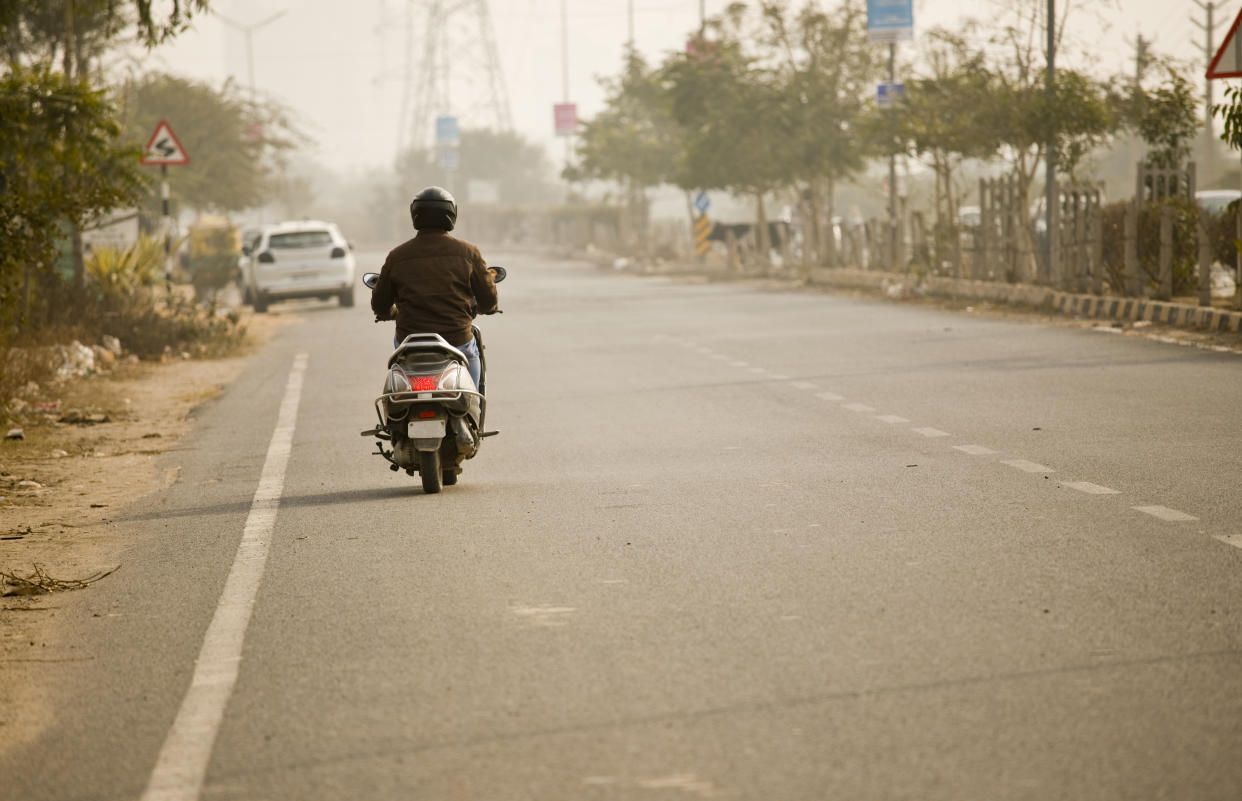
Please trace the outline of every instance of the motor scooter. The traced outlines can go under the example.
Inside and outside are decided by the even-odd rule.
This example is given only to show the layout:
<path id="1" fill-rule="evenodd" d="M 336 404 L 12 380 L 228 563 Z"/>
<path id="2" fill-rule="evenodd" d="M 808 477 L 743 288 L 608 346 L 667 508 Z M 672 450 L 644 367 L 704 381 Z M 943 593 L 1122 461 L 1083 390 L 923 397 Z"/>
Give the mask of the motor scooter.
<path id="1" fill-rule="evenodd" d="M 389 462 L 392 471 L 405 470 L 408 475 L 419 474 L 424 492 L 431 494 L 440 492 L 443 486 L 456 484 L 464 461 L 477 455 L 483 440 L 500 432 L 484 430 L 487 402 L 484 395 L 486 363 L 481 334 L 477 326 L 471 326 L 479 347 L 481 364 L 481 387 L 476 387 L 467 367 L 467 356 L 438 334 L 411 334 L 402 341 L 388 358 L 388 371 L 381 394 L 374 403 L 379 422 L 375 428 L 361 432 L 362 437 L 376 437 L 377 451 L 372 455 L 380 455 Z M 362 281 L 373 290 L 379 277 L 378 273 L 365 273 Z M 496 272 L 493 280 L 498 283 L 508 274 L 503 267 L 491 266 Z"/>

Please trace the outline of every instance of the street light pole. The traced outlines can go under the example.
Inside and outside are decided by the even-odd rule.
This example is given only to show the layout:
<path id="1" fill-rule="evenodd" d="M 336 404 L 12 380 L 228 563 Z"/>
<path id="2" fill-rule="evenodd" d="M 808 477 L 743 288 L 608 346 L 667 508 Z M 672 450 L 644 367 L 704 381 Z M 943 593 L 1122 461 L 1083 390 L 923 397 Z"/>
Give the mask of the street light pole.
<path id="1" fill-rule="evenodd" d="M 246 47 L 248 83 L 251 104 L 254 105 L 256 89 L 255 84 L 253 57 L 253 32 L 269 24 L 284 15 L 286 11 L 282 10 L 259 22 L 246 25 L 238 22 L 216 11 L 211 12 L 217 17 L 228 25 L 244 34 Z"/>

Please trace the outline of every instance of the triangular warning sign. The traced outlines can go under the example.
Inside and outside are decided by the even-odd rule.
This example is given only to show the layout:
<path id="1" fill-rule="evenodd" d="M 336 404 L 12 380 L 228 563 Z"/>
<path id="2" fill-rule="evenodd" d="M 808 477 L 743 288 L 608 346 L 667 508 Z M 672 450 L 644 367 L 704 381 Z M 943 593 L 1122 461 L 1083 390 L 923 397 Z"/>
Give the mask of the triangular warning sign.
<path id="1" fill-rule="evenodd" d="M 144 165 L 162 166 L 167 165 L 184 165 L 189 163 L 189 156 L 177 138 L 166 120 L 161 120 L 152 134 L 146 146 L 141 162 Z"/>
<path id="2" fill-rule="evenodd" d="M 1242 21 L 1242 11 L 1240 11 L 1230 28 L 1223 42 L 1210 63 L 1205 76 L 1209 79 L 1214 79 L 1242 77 L 1242 40 L 1239 36 L 1239 26 Z"/>

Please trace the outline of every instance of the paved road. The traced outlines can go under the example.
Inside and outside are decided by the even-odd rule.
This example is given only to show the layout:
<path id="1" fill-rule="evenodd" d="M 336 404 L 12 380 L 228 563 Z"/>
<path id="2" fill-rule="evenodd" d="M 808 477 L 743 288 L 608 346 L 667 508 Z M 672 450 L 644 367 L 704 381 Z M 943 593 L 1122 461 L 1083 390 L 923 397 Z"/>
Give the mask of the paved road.
<path id="1" fill-rule="evenodd" d="M 487 319 L 494 438 L 443 495 L 423 496 L 415 478 L 388 472 L 357 432 L 368 426 L 390 334 L 359 309 L 309 304 L 222 398 L 203 409 L 177 485 L 135 508 L 113 527 L 134 541 L 123 571 L 88 592 L 66 597 L 46 674 L 50 727 L 35 744 L 0 757 L 0 797 L 19 799 L 757 799 L 1240 799 L 1242 791 L 1242 359 L 1125 337 L 856 299 L 629 277 L 513 256 L 501 316 Z"/>

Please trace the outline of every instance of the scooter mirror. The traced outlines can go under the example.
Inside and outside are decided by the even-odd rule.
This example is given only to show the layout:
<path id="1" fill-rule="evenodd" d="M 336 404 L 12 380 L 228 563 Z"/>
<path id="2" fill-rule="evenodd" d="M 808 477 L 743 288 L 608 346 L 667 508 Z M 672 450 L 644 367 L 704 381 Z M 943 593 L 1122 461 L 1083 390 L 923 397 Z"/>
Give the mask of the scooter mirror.
<path id="1" fill-rule="evenodd" d="M 490 265 L 490 269 L 495 270 L 494 282 L 498 283 L 504 280 L 507 275 L 507 271 L 504 267 L 496 265 Z"/>
<path id="2" fill-rule="evenodd" d="M 368 273 L 363 274 L 362 281 L 369 289 L 374 289 L 378 281 L 379 277 L 379 273 Z"/>

